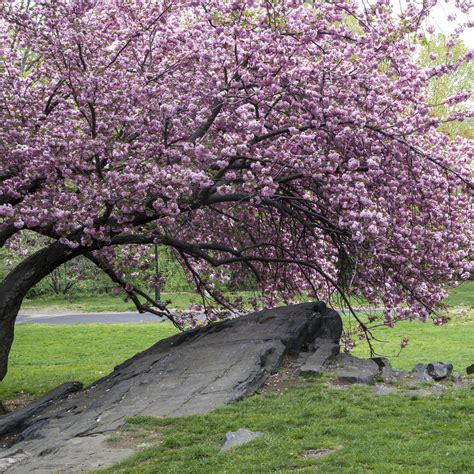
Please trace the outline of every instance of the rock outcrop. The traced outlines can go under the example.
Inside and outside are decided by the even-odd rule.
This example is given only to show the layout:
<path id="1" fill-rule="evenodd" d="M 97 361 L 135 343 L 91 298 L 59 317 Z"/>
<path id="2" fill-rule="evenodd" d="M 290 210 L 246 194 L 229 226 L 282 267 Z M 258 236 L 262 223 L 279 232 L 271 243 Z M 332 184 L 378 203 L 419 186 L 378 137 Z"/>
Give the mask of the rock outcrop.
<path id="1" fill-rule="evenodd" d="M 342 322 L 337 312 L 327 309 L 323 303 L 305 303 L 251 314 L 206 327 L 188 331 L 162 341 L 120 365 L 109 375 L 93 384 L 89 389 L 69 395 L 66 399 L 51 401 L 30 416 L 22 417 L 19 431 L 11 430 L 8 434 L 12 440 L 11 448 L 0 451 L 0 464 L 7 473 L 44 472 L 78 472 L 108 465 L 130 455 L 130 449 L 113 449 L 104 442 L 108 436 L 123 425 L 128 416 L 177 416 L 204 413 L 212 409 L 232 402 L 254 393 L 272 372 L 276 371 L 285 355 L 297 355 L 302 351 L 337 343 L 342 332 Z"/>

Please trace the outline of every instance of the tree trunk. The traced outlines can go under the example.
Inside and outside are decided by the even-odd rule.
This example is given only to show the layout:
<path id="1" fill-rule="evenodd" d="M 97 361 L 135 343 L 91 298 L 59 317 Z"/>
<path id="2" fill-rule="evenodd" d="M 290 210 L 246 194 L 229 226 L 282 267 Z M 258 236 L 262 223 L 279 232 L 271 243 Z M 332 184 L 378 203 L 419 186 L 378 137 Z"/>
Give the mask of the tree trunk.
<path id="1" fill-rule="evenodd" d="M 29 290 L 57 267 L 79 255 L 84 250 L 72 249 L 58 242 L 55 242 L 49 246 L 35 253 L 27 258 L 11 271 L 7 276 L 0 284 L 0 382 L 4 378 L 7 372 L 9 351 L 13 342 L 15 321 L 23 299 Z"/>

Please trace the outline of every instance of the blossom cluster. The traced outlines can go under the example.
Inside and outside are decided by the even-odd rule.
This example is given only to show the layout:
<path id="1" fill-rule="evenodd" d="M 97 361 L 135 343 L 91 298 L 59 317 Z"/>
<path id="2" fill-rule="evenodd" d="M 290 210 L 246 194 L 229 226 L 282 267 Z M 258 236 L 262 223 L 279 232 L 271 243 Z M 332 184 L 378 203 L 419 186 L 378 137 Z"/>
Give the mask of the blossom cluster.
<path id="1" fill-rule="evenodd" d="M 40 0 L 24 9 L 14 0 L 5 0 L 0 7 L 0 198 L 0 232 L 34 231 L 84 252 L 92 251 L 113 263 L 115 245 L 148 245 L 156 242 L 172 248 L 197 289 L 226 306 L 232 306 L 214 283 L 231 275 L 237 282 L 252 273 L 261 296 L 255 304 L 271 305 L 280 300 L 293 301 L 300 295 L 327 300 L 333 292 L 359 295 L 376 305 L 384 304 L 387 325 L 399 317 L 425 319 L 444 299 L 446 286 L 469 276 L 472 269 L 472 143 L 460 136 L 453 140 L 441 132 L 425 98 L 430 79 L 448 74 L 472 56 L 468 54 L 454 63 L 423 70 L 415 64 L 413 36 L 420 19 L 428 13 L 411 1 L 401 21 L 386 0 L 377 0 L 363 11 L 356 0 L 322 2 L 245 0 L 241 1 L 135 0 L 116 2 L 105 0 Z M 452 105 L 470 99 L 467 91 L 449 99 Z M 129 262 L 137 266 L 138 256 Z"/>

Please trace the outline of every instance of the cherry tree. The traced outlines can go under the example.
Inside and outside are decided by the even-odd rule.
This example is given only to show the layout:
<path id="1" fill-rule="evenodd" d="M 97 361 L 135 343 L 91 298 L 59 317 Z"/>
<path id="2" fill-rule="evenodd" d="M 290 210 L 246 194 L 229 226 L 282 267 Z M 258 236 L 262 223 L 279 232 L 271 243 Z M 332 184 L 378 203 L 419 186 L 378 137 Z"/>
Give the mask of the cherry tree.
<path id="1" fill-rule="evenodd" d="M 294 301 L 299 295 L 324 301 L 337 291 L 350 308 L 349 295 L 358 295 L 385 308 L 385 325 L 407 317 L 425 320 L 442 304 L 445 286 L 468 276 L 472 240 L 472 144 L 460 137 L 452 139 L 438 130 L 442 121 L 464 120 L 468 112 L 458 111 L 442 120 L 433 116 L 426 97 L 429 80 L 451 74 L 473 57 L 471 52 L 433 67 L 419 68 L 415 58 L 421 27 L 434 2 L 407 2 L 404 12 L 394 12 L 388 0 L 374 0 L 371 5 L 353 0 L 314 1 L 222 0 L 37 0 L 33 2 L 3 1 L 0 7 L 0 246 L 9 246 L 23 230 L 47 238 L 48 244 L 19 263 L 0 284 L 0 380 L 5 376 L 17 313 L 26 292 L 58 266 L 83 255 L 109 275 L 140 310 L 166 316 L 179 325 L 177 318 L 142 289 L 126 281 L 123 265 L 137 265 L 151 243 L 171 248 L 199 292 L 230 312 L 241 304 L 221 293 L 217 282 L 232 276 L 238 281 L 251 274 L 261 295 L 255 305 Z M 467 101 L 467 90 L 446 99 L 448 105 Z M 360 330 L 368 336 L 370 328 L 360 322 Z"/>

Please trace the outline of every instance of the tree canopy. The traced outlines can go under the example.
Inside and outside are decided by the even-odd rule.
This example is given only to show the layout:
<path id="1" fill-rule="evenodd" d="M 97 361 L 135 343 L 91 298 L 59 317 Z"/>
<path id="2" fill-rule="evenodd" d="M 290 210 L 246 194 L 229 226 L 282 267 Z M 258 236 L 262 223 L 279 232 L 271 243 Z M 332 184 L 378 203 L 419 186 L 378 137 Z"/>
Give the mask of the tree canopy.
<path id="1" fill-rule="evenodd" d="M 436 117 L 427 98 L 430 79 L 449 76 L 473 57 L 468 51 L 440 65 L 422 67 L 415 62 L 416 35 L 433 2 L 411 3 L 397 16 L 387 0 L 379 0 L 362 8 L 353 0 L 272 2 L 261 0 L 226 1 L 156 0 L 39 0 L 26 7 L 13 0 L 5 0 L 0 7 L 0 224 L 0 245 L 5 245 L 24 229 L 49 238 L 49 244 L 20 264 L 0 285 L 0 330 L 3 335 L 2 358 L 6 358 L 13 335 L 13 320 L 27 290 L 56 267 L 82 254 L 106 272 L 136 303 L 138 308 L 174 317 L 143 292 L 125 281 L 123 271 L 115 266 L 116 248 L 127 246 L 129 265 L 137 264 L 144 246 L 154 243 L 171 248 L 204 298 L 210 297 L 229 309 L 240 306 L 220 292 L 215 282 L 229 277 L 244 278 L 251 272 L 262 295 L 257 305 L 291 300 L 301 295 L 326 300 L 336 290 L 343 295 L 356 294 L 385 307 L 385 322 L 390 325 L 396 318 L 427 318 L 445 297 L 444 286 L 468 276 L 473 235 L 471 200 L 472 143 L 460 137 L 452 139 L 439 129 L 443 121 L 462 120 L 468 112 L 461 110 L 452 116 Z M 468 91 L 459 91 L 444 100 L 451 104 L 469 100 Z"/>

